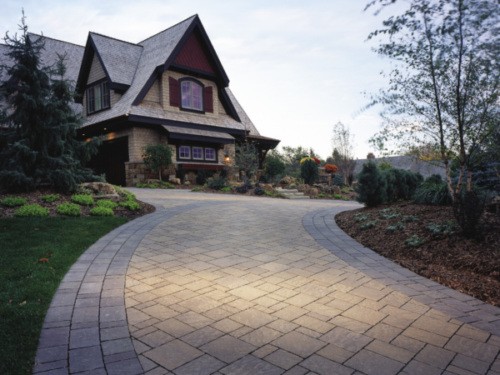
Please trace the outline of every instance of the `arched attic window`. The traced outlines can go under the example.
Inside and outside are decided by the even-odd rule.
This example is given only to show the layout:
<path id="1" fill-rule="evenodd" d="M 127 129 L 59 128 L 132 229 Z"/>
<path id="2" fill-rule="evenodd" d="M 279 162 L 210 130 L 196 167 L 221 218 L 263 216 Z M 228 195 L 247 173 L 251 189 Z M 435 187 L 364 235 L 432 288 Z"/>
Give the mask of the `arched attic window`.
<path id="1" fill-rule="evenodd" d="M 193 79 L 184 79 L 180 80 L 181 92 L 181 108 L 186 109 L 200 111 L 204 111 L 203 104 L 203 85 L 199 82 Z"/>
<path id="2" fill-rule="evenodd" d="M 199 81 L 191 77 L 182 78 L 177 81 L 171 77 L 169 78 L 170 92 L 170 106 L 180 107 L 183 110 L 198 112 L 213 112 L 213 92 L 211 86 L 205 86 Z"/>

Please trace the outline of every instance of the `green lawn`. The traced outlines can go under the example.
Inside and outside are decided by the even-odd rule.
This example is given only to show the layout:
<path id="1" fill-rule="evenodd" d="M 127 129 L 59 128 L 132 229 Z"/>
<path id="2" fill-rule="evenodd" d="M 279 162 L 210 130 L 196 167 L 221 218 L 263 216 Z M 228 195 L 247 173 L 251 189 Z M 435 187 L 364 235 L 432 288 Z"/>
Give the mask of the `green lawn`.
<path id="1" fill-rule="evenodd" d="M 33 362 L 43 321 L 53 295 L 63 277 L 82 252 L 103 235 L 126 222 L 125 218 L 111 217 L 88 217 L 74 218 L 53 217 L 49 218 L 0 218 L 0 374 L 31 374 Z M 49 259 L 45 263 L 42 258 Z"/>

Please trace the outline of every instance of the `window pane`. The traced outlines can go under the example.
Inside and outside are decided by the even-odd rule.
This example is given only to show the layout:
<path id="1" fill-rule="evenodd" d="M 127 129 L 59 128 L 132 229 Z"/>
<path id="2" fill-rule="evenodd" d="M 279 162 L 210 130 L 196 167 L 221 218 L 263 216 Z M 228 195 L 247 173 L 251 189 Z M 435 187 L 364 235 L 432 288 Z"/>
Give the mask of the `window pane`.
<path id="1" fill-rule="evenodd" d="M 205 159 L 207 160 L 214 161 L 216 160 L 216 156 L 215 149 L 211 148 L 205 148 Z"/>
<path id="2" fill-rule="evenodd" d="M 181 81 L 181 104 L 182 108 L 198 110 L 202 111 L 203 107 L 202 86 L 192 81 Z"/>
<path id="3" fill-rule="evenodd" d="M 95 111 L 102 109 L 102 100 L 101 89 L 101 85 L 96 85 L 95 87 L 94 85 L 95 107 Z"/>
<path id="4" fill-rule="evenodd" d="M 192 155 L 193 159 L 199 160 L 203 160 L 203 148 L 201 147 L 193 147 L 192 150 Z"/>
<path id="5" fill-rule="evenodd" d="M 180 146 L 179 149 L 179 158 L 182 159 L 189 159 L 191 158 L 190 147 L 188 146 Z"/>

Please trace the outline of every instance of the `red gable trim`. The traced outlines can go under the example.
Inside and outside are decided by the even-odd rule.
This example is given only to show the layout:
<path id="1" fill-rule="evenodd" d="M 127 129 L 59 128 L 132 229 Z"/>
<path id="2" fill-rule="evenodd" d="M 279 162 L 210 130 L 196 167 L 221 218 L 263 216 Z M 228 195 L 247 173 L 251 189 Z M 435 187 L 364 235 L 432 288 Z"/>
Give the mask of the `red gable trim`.
<path id="1" fill-rule="evenodd" d="M 196 32 L 193 32 L 183 46 L 181 50 L 175 59 L 174 64 L 198 70 L 204 72 L 214 74 L 215 70 L 210 62 L 210 61 L 202 46 L 202 42 Z"/>

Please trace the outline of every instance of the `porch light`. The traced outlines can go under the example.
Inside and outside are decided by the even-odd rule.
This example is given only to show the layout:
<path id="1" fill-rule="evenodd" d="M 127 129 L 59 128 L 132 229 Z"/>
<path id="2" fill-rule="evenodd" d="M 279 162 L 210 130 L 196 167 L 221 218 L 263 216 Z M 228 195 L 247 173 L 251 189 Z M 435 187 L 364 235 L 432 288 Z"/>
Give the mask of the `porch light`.
<path id="1" fill-rule="evenodd" d="M 228 153 L 229 152 L 225 152 L 224 157 L 224 161 L 227 165 L 230 161 L 230 157 Z"/>

